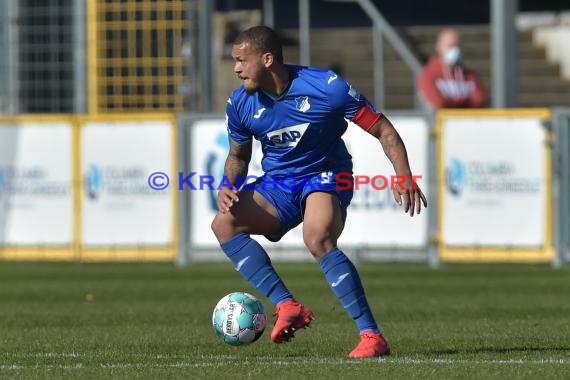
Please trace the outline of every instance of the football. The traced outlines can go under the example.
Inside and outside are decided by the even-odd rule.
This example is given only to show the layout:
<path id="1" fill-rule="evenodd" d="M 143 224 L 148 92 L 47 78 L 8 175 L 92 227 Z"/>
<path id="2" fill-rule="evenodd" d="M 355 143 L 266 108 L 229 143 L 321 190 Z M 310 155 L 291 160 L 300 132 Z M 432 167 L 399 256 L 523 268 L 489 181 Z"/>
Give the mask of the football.
<path id="1" fill-rule="evenodd" d="M 214 330 L 220 340 L 228 344 L 236 346 L 248 344 L 254 342 L 261 337 L 266 325 L 266 316 L 263 305 L 258 299 L 249 293 L 241 292 L 234 292 L 225 296 L 218 302 L 213 311 L 212 320 Z"/>

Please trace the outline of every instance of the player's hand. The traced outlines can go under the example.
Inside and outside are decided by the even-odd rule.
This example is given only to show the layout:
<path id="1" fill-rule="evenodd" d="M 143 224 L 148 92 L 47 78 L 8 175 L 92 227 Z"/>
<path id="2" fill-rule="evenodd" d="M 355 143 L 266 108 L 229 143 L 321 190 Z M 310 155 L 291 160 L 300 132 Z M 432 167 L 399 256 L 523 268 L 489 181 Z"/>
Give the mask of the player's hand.
<path id="1" fill-rule="evenodd" d="M 238 191 L 235 189 L 227 187 L 222 187 L 218 193 L 217 199 L 217 203 L 219 211 L 224 214 L 230 211 L 230 208 L 237 202 L 239 202 Z"/>
<path id="2" fill-rule="evenodd" d="M 420 214 L 422 206 L 427 207 L 427 200 L 420 188 L 410 175 L 406 180 L 403 185 L 397 184 L 394 187 L 393 192 L 395 200 L 399 206 L 400 205 L 404 204 L 404 213 L 409 213 L 411 217 L 415 213 Z"/>

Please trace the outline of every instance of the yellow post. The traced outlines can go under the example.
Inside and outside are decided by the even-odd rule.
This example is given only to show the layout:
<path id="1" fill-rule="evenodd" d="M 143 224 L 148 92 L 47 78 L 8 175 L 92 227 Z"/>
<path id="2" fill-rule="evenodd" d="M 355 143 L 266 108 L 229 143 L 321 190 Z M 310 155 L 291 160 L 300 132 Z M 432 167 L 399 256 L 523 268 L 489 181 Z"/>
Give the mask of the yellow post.
<path id="1" fill-rule="evenodd" d="M 74 117 L 72 120 L 72 172 L 73 194 L 73 224 L 72 247 L 74 259 L 78 261 L 81 261 L 82 245 L 82 203 L 83 185 L 81 169 L 81 125 L 78 118 Z"/>

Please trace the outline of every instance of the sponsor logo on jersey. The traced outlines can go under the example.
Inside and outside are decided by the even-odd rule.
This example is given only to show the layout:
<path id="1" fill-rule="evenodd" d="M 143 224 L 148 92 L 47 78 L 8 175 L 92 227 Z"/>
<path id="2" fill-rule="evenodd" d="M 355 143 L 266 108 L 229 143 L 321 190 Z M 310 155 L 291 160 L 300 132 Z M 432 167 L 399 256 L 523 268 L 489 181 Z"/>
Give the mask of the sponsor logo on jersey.
<path id="1" fill-rule="evenodd" d="M 310 109 L 310 105 L 308 96 L 303 96 L 295 98 L 296 104 L 296 108 L 300 111 L 304 113 L 308 111 Z"/>
<path id="2" fill-rule="evenodd" d="M 332 74 L 334 75 L 331 75 L 328 79 L 327 83 L 329 84 L 338 78 L 338 75 L 336 74 Z"/>
<path id="3" fill-rule="evenodd" d="M 306 130 L 310 123 L 304 123 L 296 125 L 269 132 L 267 135 L 267 137 L 272 145 L 280 148 L 285 147 L 295 147 L 304 134 Z"/>
<path id="4" fill-rule="evenodd" d="M 259 119 L 263 113 L 266 109 L 264 108 L 262 108 L 258 110 L 254 116 L 255 119 Z"/>

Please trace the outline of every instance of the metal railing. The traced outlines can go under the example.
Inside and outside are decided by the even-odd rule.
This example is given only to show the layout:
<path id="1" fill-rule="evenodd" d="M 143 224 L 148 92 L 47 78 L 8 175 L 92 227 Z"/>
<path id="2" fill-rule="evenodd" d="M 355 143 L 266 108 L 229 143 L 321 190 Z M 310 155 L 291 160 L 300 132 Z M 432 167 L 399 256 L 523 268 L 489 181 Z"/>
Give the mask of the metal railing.
<path id="1" fill-rule="evenodd" d="M 414 88 L 417 88 L 416 80 L 423 66 L 418 59 L 395 30 L 384 17 L 371 0 L 326 0 L 332 2 L 346 2 L 357 3 L 373 22 L 374 48 L 374 69 L 374 93 L 377 105 L 381 108 L 384 108 L 385 93 L 383 55 L 383 48 L 382 44 L 384 38 L 389 42 L 403 61 L 410 69 L 414 77 Z M 423 104 L 415 97 L 415 102 L 416 108 L 422 108 Z"/>

